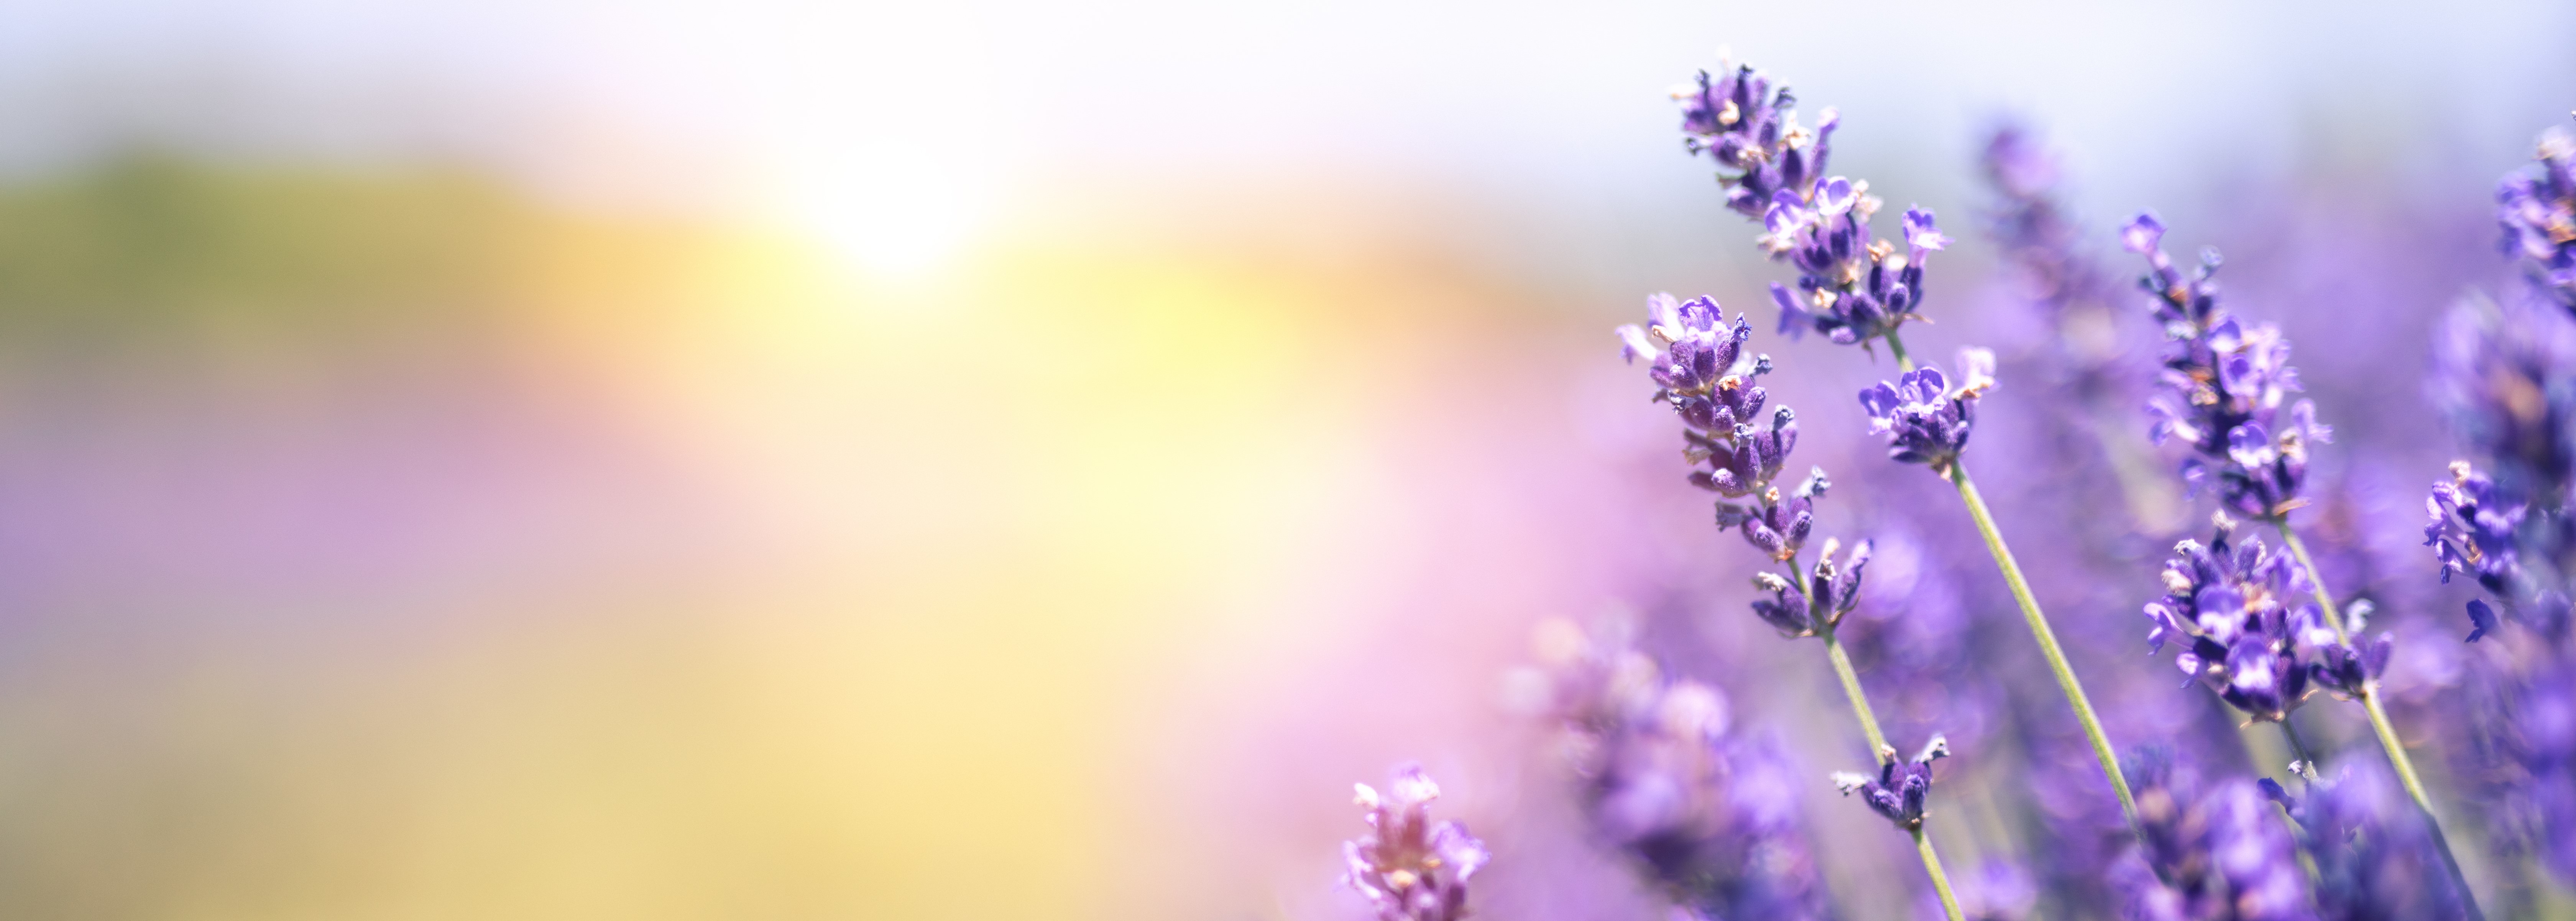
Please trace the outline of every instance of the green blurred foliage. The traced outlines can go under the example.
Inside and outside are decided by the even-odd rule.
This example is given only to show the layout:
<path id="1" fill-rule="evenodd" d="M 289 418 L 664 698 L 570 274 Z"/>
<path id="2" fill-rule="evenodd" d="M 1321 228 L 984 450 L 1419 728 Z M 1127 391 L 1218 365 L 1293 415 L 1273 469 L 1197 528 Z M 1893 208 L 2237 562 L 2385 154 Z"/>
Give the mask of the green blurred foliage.
<path id="1" fill-rule="evenodd" d="M 535 211 L 496 184 L 458 171 L 371 172 L 215 165 L 143 151 L 120 156 L 73 173 L 0 187 L 0 333 L 55 342 L 183 342 L 241 334 L 331 337 L 487 313 L 504 300 L 536 225 Z"/>

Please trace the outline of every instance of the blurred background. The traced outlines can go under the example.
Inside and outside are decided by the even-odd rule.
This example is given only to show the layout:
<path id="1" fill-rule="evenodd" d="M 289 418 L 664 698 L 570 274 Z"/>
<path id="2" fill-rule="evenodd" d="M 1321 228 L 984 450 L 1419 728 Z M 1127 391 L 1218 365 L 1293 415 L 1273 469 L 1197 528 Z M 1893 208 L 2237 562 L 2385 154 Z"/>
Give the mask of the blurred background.
<path id="1" fill-rule="evenodd" d="M 2015 313 L 1974 308 L 1994 280 L 1975 159 L 1992 125 L 2020 117 L 2067 157 L 2072 207 L 2098 239 L 2140 206 L 2160 209 L 2180 251 L 2224 247 L 2242 312 L 2283 322 L 2325 416 L 2348 434 L 2337 475 L 2429 483 L 2449 449 L 2415 382 L 2431 317 L 2463 289 L 2499 278 L 2488 211 L 2494 181 L 2576 105 L 2576 10 L 2559 3 L 2071 4 L 945 3 L 0 1 L 0 913 L 27 918 L 1347 918 L 1362 908 L 1332 881 L 1357 817 L 1347 785 L 1419 758 L 1496 853 L 1488 918 L 1646 918 L 1658 909 L 1569 829 L 1571 808 L 1508 693 L 1536 622 L 1648 608 L 1677 582 L 1714 585 L 1705 643 L 1777 643 L 1742 617 L 1744 553 L 1708 532 L 1704 500 L 1680 483 L 1672 425 L 1608 335 L 1658 289 L 1754 307 L 1770 277 L 1700 161 L 1683 155 L 1667 90 L 1730 49 L 1843 113 L 1836 165 L 1891 201 L 1934 207 L 1964 242 L 1938 263 L 1925 351 L 2026 341 Z M 1755 310 L 1817 464 L 1879 468 L 1848 394 L 1888 369 L 1851 350 L 1768 340 L 1768 306 Z M 1804 661 L 1735 696 L 1738 720 L 1829 723 L 1842 704 Z M 1824 839 L 1885 833 L 1826 787 L 1811 808 Z M 1793 744 L 1819 774 L 1858 757 L 1830 731 Z M 2401 617 L 2450 636 L 2462 594 Z M 2387 542 L 2411 554 L 2421 512 L 2400 502 Z M 2076 511 L 2015 509 L 2035 537 Z M 2134 604 L 2100 615 L 2134 645 Z M 2119 597 L 2156 592 L 2151 561 Z M 1989 411 L 2014 424 L 2009 378 Z"/>

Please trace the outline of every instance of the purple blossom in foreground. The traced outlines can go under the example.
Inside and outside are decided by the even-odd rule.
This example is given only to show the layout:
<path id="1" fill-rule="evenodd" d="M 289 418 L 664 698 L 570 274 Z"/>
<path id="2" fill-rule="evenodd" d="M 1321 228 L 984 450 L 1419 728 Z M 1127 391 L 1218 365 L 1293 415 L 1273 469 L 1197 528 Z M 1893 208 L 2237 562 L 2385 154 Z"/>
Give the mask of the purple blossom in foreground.
<path id="1" fill-rule="evenodd" d="M 1912 760 L 1900 762 L 1892 748 L 1880 751 L 1880 771 L 1876 777 L 1852 772 L 1838 772 L 1833 775 L 1836 786 L 1847 796 L 1858 791 L 1871 809 L 1903 829 L 1913 831 L 1921 828 L 1933 779 L 1931 763 L 1950 754 L 1946 738 L 1936 734 Z"/>
<path id="2" fill-rule="evenodd" d="M 2216 690 L 2222 699 L 2258 721 L 2280 721 L 2302 701 L 2311 682 L 2349 696 L 2359 694 L 2365 683 L 2384 671 L 2392 650 L 2392 636 L 2386 633 L 2356 649 L 2339 643 L 2314 602 L 2310 575 L 2285 552 L 2269 551 L 2258 537 L 2234 544 L 2234 521 L 2221 516 L 2210 544 L 2183 540 L 2164 569 L 2165 597 L 2145 605 L 2151 651 L 2160 651 L 2168 641 L 2184 640 L 2187 648 L 2177 656 L 2177 667 Z"/>
<path id="3" fill-rule="evenodd" d="M 1870 433 L 1888 438 L 1890 458 L 1903 462 L 1925 464 L 1935 472 L 1946 476 L 1970 437 L 1977 402 L 1993 384 L 1994 357 L 1988 349 L 1962 349 L 1958 360 L 1964 379 L 1955 390 L 1937 367 L 1927 365 L 1905 373 L 1894 383 L 1882 382 L 1859 393 L 1859 401 L 1870 416 Z"/>
<path id="4" fill-rule="evenodd" d="M 1783 285 L 1772 284 L 1773 300 L 1782 308 L 1780 331 L 1796 336 L 1811 328 L 1839 344 L 1863 343 L 1895 331 L 1923 301 L 1925 259 L 1951 242 L 1938 229 L 1931 211 L 1911 207 L 1902 218 L 1903 251 L 1892 241 L 1874 238 L 1869 222 L 1883 202 L 1867 193 L 1867 183 L 1825 174 L 1831 138 L 1839 117 L 1829 108 L 1813 133 L 1797 125 L 1794 96 L 1785 88 L 1772 89 L 1767 77 L 1746 66 L 1717 77 L 1701 72 L 1695 86 L 1674 93 L 1682 105 L 1686 149 L 1706 153 L 1719 164 L 1728 208 L 1764 224 L 1758 243 L 1771 258 L 1792 263 L 1800 272 L 1795 295 Z"/>
<path id="5" fill-rule="evenodd" d="M 2200 455 L 2184 461 L 2183 476 L 2196 489 L 2214 482 L 2222 501 L 2236 512 L 2257 519 L 2278 520 L 2302 504 L 2309 445 L 2331 441 L 2331 429 L 2316 421 L 2310 400 L 2289 401 L 2289 394 L 2302 390 L 2295 370 L 2288 363 L 2290 348 L 2277 327 L 2269 323 L 2245 325 L 2223 307 L 2213 275 L 2219 263 L 2214 250 L 2205 252 L 2200 269 L 2187 278 L 2161 249 L 2164 226 L 2151 214 L 2141 214 L 2120 231 L 2124 247 L 2146 257 L 2151 270 L 2140 285 L 2157 298 L 2154 314 L 2170 341 L 2151 411 L 2156 417 L 2149 434 L 2158 445 L 2179 438 Z"/>
<path id="6" fill-rule="evenodd" d="M 1584 814 L 1599 839 L 1628 857 L 1648 883 L 1699 918 L 1825 918 L 1822 886 L 1802 825 L 1796 792 L 1799 775 L 1772 740 L 1731 731 L 1728 702 L 1717 689 L 1687 681 L 1666 682 L 1652 662 L 1619 641 L 1596 642 L 1570 623 L 1558 621 L 1541 626 L 1539 646 L 1548 662 L 1553 711 L 1565 733 L 1565 747 L 1584 786 Z"/>
<path id="7" fill-rule="evenodd" d="M 1804 192 L 1812 181 L 1822 177 L 1830 151 L 1830 139 L 1839 119 L 1830 109 L 1813 132 L 1798 126 L 1793 93 L 1785 86 L 1773 89 L 1768 78 L 1746 65 L 1715 77 L 1704 71 L 1697 75 L 1696 86 L 1674 92 L 1684 111 L 1685 148 L 1694 154 L 1706 151 L 1718 163 L 1738 172 L 1725 178 L 1727 206 L 1749 217 L 1762 217 L 1777 192 Z"/>
<path id="8" fill-rule="evenodd" d="M 1690 482 L 1720 494 L 1715 517 L 1720 527 L 1731 527 L 1785 571 L 1759 573 L 1753 584 L 1767 596 L 1751 603 L 1755 615 L 1788 637 L 1833 636 L 1834 627 L 1856 606 L 1872 545 L 1864 539 L 1838 561 L 1839 542 L 1828 538 L 1813 564 L 1798 561 L 1814 523 L 1813 506 L 1832 486 L 1820 467 L 1785 495 L 1774 482 L 1796 440 L 1795 416 L 1786 405 L 1773 409 L 1768 429 L 1753 424 L 1768 397 L 1752 380 L 1772 369 L 1767 355 L 1746 359 L 1741 347 L 1751 334 L 1740 314 L 1730 328 L 1719 306 L 1705 296 L 1685 303 L 1660 294 L 1648 299 L 1649 324 L 1618 328 L 1625 360 L 1648 359 L 1658 399 L 1674 407 L 1684 422 L 1685 457 L 1695 466 Z M 1870 805 L 1892 818 L 1911 810 L 1899 824 L 1918 828 L 1930 780 L 1929 767 L 1897 765 L 1890 751 L 1878 753 L 1886 770 L 1905 772 L 1886 776 L 1895 806 L 1884 805 L 1875 793 Z"/>
<path id="9" fill-rule="evenodd" d="M 1490 859 L 1484 845 L 1455 821 L 1430 822 L 1426 805 L 1440 794 L 1438 788 L 1417 765 L 1399 767 L 1387 792 L 1383 794 L 1365 784 L 1355 784 L 1355 803 L 1365 809 L 1368 831 L 1345 844 L 1346 882 L 1370 900 L 1382 921 L 1454 921 L 1468 917 L 1467 882 Z"/>
<path id="10" fill-rule="evenodd" d="M 1757 616 L 1787 636 L 1802 636 L 1816 632 L 1819 619 L 1827 629 L 1836 625 L 1858 605 L 1863 570 L 1871 558 L 1873 543 L 1861 540 L 1839 565 L 1833 559 L 1839 547 L 1838 541 L 1828 538 L 1803 588 L 1772 572 L 1757 573 L 1754 585 L 1770 596 L 1751 603 Z"/>
<path id="11" fill-rule="evenodd" d="M 2407 806 L 2384 768 L 2374 761 L 2357 760 L 2331 782 L 2309 780 L 2305 796 L 2294 795 L 2269 778 L 2258 781 L 2266 797 L 2279 804 L 2298 825 L 2303 835 L 2302 843 L 2316 869 L 2315 895 L 2321 917 L 2333 921 L 2401 921 L 2460 916 L 2464 913 L 2440 864 L 2420 814 Z"/>
<path id="12" fill-rule="evenodd" d="M 2500 184 L 2497 195 L 2502 251 L 2516 258 L 2538 288 L 2571 310 L 2576 310 L 2576 138 L 2563 129 L 2552 129 L 2541 137 L 2535 155 L 2538 167 L 2508 175 Z"/>
<path id="13" fill-rule="evenodd" d="M 1798 439 L 1794 413 L 1785 405 L 1763 414 L 1768 393 L 1754 381 L 1772 369 L 1768 356 L 1745 357 L 1741 346 L 1752 334 L 1741 314 L 1728 326 L 1719 305 L 1704 296 L 1684 303 L 1665 293 L 1648 298 L 1649 324 L 1621 326 L 1617 331 L 1625 360 L 1649 359 L 1649 374 L 1658 386 L 1656 398 L 1672 406 L 1684 422 L 1685 457 L 1693 467 L 1689 481 L 1724 498 L 1715 505 L 1718 526 L 1737 529 L 1746 541 L 1777 563 L 1798 557 L 1813 528 L 1813 504 L 1831 485 L 1821 469 L 1813 470 L 1801 484 L 1785 494 L 1773 483 Z M 1856 581 L 1859 568 L 1857 559 L 1843 571 Z"/>
<path id="14" fill-rule="evenodd" d="M 2122 916 L 2133 921 L 2296 921 L 2313 918 L 2306 879 L 2296 857 L 2293 840 L 2277 813 L 2253 783 L 2240 779 L 2223 783 L 2203 794 L 2196 789 L 2193 777 L 2160 751 L 2150 749 L 2133 760 L 2127 772 L 2135 791 L 2144 840 L 2135 852 L 2138 860 L 2127 861 L 2114 871 L 2113 886 L 2123 894 Z"/>

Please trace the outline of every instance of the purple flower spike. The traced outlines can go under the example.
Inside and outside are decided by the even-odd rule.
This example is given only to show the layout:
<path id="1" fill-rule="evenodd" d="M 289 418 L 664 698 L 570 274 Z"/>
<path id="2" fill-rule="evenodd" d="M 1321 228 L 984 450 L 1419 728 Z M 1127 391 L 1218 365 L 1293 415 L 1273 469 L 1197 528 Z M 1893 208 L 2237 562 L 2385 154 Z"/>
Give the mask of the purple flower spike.
<path id="1" fill-rule="evenodd" d="M 1725 694 L 1713 687 L 1665 677 L 1652 661 L 1628 646 L 1633 638 L 1615 622 L 1588 632 L 1558 620 L 1540 628 L 1554 717 L 1581 788 L 1584 817 L 1594 837 L 1627 859 L 1640 876 L 1697 918 L 1824 918 L 1823 893 L 1798 807 L 1796 772 L 1773 740 L 1735 726 Z"/>
<path id="2" fill-rule="evenodd" d="M 2296 371 L 2289 364 L 2290 345 L 2273 324 L 2243 325 L 2223 308 L 2213 276 L 2219 263 L 2214 250 L 2205 252 L 2200 269 L 2186 277 L 2159 248 L 2164 228 L 2149 214 L 2142 214 L 2121 230 L 2124 245 L 2146 255 L 2150 270 L 2139 285 L 2157 298 L 2155 314 L 2170 340 L 2151 409 L 2150 439 L 2158 444 L 2180 439 L 2199 455 L 2183 462 L 2183 476 L 2195 487 L 2215 485 L 2225 505 L 2239 514 L 2263 520 L 2279 520 L 2308 501 L 2303 495 L 2311 445 L 2331 442 L 2331 429 L 2316 421 L 2312 403 L 2288 396 L 2301 390 Z"/>
<path id="3" fill-rule="evenodd" d="M 2280 721 L 2300 704 L 2311 683 L 2350 697 L 2386 669 L 2392 642 L 2388 633 L 2354 647 L 2339 641 L 2312 600 L 2310 577 L 2288 553 L 2268 550 L 2258 538 L 2233 544 L 2234 521 L 2221 515 L 2209 544 L 2187 540 L 2178 545 L 2162 576 L 2167 594 L 2145 606 L 2151 651 L 2160 651 L 2168 642 L 2181 641 L 2186 647 L 2176 661 L 2185 674 L 2210 686 L 2226 702 L 2258 721 Z"/>
<path id="4" fill-rule="evenodd" d="M 1871 418 L 1869 432 L 1889 438 L 1889 457 L 1904 462 L 1925 464 L 1936 473 L 1946 475 L 1968 440 L 1973 424 L 1976 404 L 1984 391 L 1994 386 L 1992 353 L 1982 349 L 1968 349 L 1961 352 L 1960 364 L 1965 378 L 1955 390 L 1940 369 L 1928 365 L 1903 374 L 1895 383 L 1883 382 L 1859 393 L 1858 400 Z"/>
<path id="5" fill-rule="evenodd" d="M 2540 138 L 2535 156 L 2537 167 L 2506 177 L 2497 191 L 2498 217 L 2503 233 L 2499 246 L 2506 255 L 2516 258 L 2536 287 L 2570 310 L 2576 310 L 2576 138 L 2563 129 L 2553 129 Z"/>
<path id="6" fill-rule="evenodd" d="M 1747 66 L 1716 76 L 1702 72 L 1694 85 L 1673 94 L 1682 107 L 1686 151 L 1707 154 L 1719 167 L 1727 207 L 1764 225 L 1757 242 L 1770 258 L 1792 264 L 1800 273 L 1794 296 L 1784 288 L 1775 290 L 1783 331 L 1795 334 L 1811 329 L 1840 344 L 1866 343 L 1895 331 L 1923 303 L 1925 259 L 1951 242 L 1934 227 L 1932 212 L 1914 207 L 1904 215 L 1904 253 L 1891 241 L 1875 238 L 1868 222 L 1885 203 L 1868 193 L 1868 183 L 1827 173 L 1830 136 L 1840 120 L 1830 109 L 1812 132 L 1797 125 L 1794 96 Z"/>
<path id="7" fill-rule="evenodd" d="M 1763 571 L 1754 577 L 1754 587 L 1770 596 L 1751 603 L 1758 618 L 1790 637 L 1814 635 L 1835 626 L 1858 605 L 1863 572 L 1873 551 L 1871 541 L 1861 541 L 1841 563 L 1835 561 L 1839 541 L 1826 539 L 1818 562 L 1811 568 L 1805 587 L 1776 574 Z"/>
<path id="8" fill-rule="evenodd" d="M 1950 754 L 1946 738 L 1936 734 L 1913 760 L 1899 763 L 1893 749 L 1882 749 L 1880 773 L 1875 777 L 1849 772 L 1838 772 L 1832 776 L 1837 786 L 1847 796 L 1858 791 L 1870 808 L 1902 829 L 1912 831 L 1921 828 L 1932 783 L 1931 763 Z"/>
<path id="9" fill-rule="evenodd" d="M 2255 783 L 2239 779 L 2201 793 L 2192 774 L 2159 749 L 2148 749 L 2132 759 L 2127 772 L 2136 794 L 2142 841 L 2135 860 L 2124 863 L 2111 880 L 2124 897 L 2125 917 L 2163 921 L 2307 921 L 2314 918 L 2307 878 L 2298 861 L 2294 840 L 2274 807 Z"/>
<path id="10" fill-rule="evenodd" d="M 2258 781 L 2264 796 L 2280 806 L 2305 834 L 2309 855 L 2316 868 L 2315 896 L 2323 918 L 2365 920 L 2461 917 L 2460 904 L 2448 881 L 2432 871 L 2439 859 L 2419 813 L 2409 807 L 2385 769 L 2367 760 L 2347 764 L 2331 782 L 2305 771 L 2305 795 L 2295 795 L 2269 778 Z"/>
<path id="11" fill-rule="evenodd" d="M 1364 784 L 1355 784 L 1355 802 L 1367 811 L 1364 819 L 1370 827 L 1360 838 L 1345 843 L 1346 882 L 1370 900 L 1382 921 L 1457 921 L 1468 916 L 1467 882 L 1490 858 L 1485 846 L 1456 821 L 1429 822 L 1426 806 L 1440 791 L 1418 765 L 1399 767 L 1386 795 Z"/>

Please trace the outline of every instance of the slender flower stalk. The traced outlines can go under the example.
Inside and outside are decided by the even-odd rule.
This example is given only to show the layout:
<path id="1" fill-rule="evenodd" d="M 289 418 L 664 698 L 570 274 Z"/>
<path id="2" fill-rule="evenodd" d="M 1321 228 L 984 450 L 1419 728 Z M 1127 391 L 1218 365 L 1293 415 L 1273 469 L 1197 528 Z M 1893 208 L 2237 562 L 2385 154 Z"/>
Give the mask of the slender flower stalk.
<path id="1" fill-rule="evenodd" d="M 2195 489 L 2214 488 L 2223 507 L 2274 527 L 2296 560 L 2297 573 L 2280 571 L 2278 560 L 2265 562 L 2259 544 L 2239 550 L 2240 571 L 2264 570 L 2273 594 L 2307 589 L 2326 631 L 2302 630 L 2279 615 L 2288 601 L 2270 596 L 2261 602 L 2272 614 L 2251 607 L 2186 624 L 2169 605 L 2147 609 L 2157 626 L 2149 641 L 2157 644 L 2171 627 L 2223 629 L 2231 616 L 2254 630 L 2224 638 L 2223 682 L 2239 695 L 2229 700 L 2259 719 L 2281 719 L 2307 678 L 2361 704 L 2395 773 L 2423 818 L 2470 919 L 2483 918 L 2405 746 L 2386 715 L 2378 680 L 2390 655 L 2388 635 L 2356 648 L 2344 619 L 2288 515 L 2309 502 L 2303 492 L 2311 446 L 2331 442 L 2331 429 L 2317 421 L 2311 401 L 2288 399 L 2302 388 L 2289 361 L 2290 345 L 2273 323 L 2242 324 L 2222 303 L 2214 276 L 2222 261 L 2214 249 L 2204 249 L 2198 269 L 2187 277 L 2160 246 L 2166 228 L 2151 214 L 2140 214 L 2119 231 L 2124 247 L 2145 257 L 2150 270 L 2139 285 L 2155 297 L 2154 315 L 2170 339 L 2149 435 L 2158 443 L 2179 440 L 2194 450 L 2181 466 L 2182 478 Z M 2187 670 L 2198 668 L 2210 638 L 2203 633 L 2185 660 Z M 2205 607 L 2214 593 L 2204 591 L 2193 602 Z M 2278 676 L 2267 688 L 2262 667 Z M 2255 595 L 2239 592 L 2238 601 L 2253 602 Z"/>
<path id="2" fill-rule="evenodd" d="M 1703 71 L 1693 86 L 1674 93 L 1683 108 L 1687 151 L 1706 152 L 1720 166 L 1727 207 L 1764 224 L 1756 243 L 1772 258 L 1797 268 L 1796 293 L 1776 282 L 1770 289 L 1781 312 L 1780 330 L 1795 337 L 1810 329 L 1841 345 L 1885 342 L 1905 377 L 1862 393 L 1873 418 L 1872 429 L 1894 438 L 1893 459 L 1924 463 L 1955 485 L 2088 738 L 2133 833 L 2143 835 L 2134 799 L 2100 720 L 1958 456 L 1970 433 L 1975 398 L 1991 383 L 1991 355 L 1957 392 L 1939 375 L 1920 375 L 1903 346 L 1900 328 L 1924 302 L 1927 257 L 1950 244 L 1928 209 L 1909 208 L 1902 217 L 1903 245 L 1873 237 L 1869 219 L 1883 206 L 1865 182 L 1829 175 L 1830 138 L 1840 119 L 1830 108 L 1813 132 L 1798 126 L 1793 95 L 1747 65 L 1713 76 Z"/>
<path id="3" fill-rule="evenodd" d="M 1743 346 L 1752 337 L 1749 321 L 1739 313 L 1730 325 L 1720 306 L 1706 296 L 1682 302 L 1665 293 L 1648 298 L 1648 323 L 1618 328 L 1625 360 L 1648 359 L 1657 399 L 1673 407 L 1684 424 L 1685 458 L 1692 466 L 1689 482 L 1717 494 L 1716 523 L 1734 530 L 1782 570 L 1758 574 L 1754 585 L 1767 596 L 1752 603 L 1753 613 L 1787 637 L 1820 638 L 1880 769 L 1880 779 L 1842 785 L 1845 793 L 1864 792 L 1871 807 L 1909 835 L 1950 920 L 1963 921 L 1957 899 L 1922 824 L 1932 780 L 1929 761 L 1949 753 L 1946 742 L 1937 737 L 1914 762 L 1899 764 L 1835 631 L 1857 604 L 1872 545 L 1863 540 L 1838 559 L 1839 541 L 1825 538 L 1812 565 L 1801 560 L 1814 526 L 1814 505 L 1832 486 L 1823 469 L 1815 468 L 1787 494 L 1775 483 L 1797 441 L 1796 414 L 1784 406 L 1766 408 L 1768 396 L 1757 380 L 1774 369 L 1768 355 L 1746 355 Z"/>

